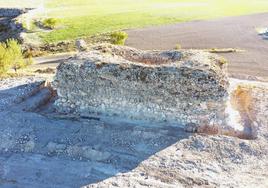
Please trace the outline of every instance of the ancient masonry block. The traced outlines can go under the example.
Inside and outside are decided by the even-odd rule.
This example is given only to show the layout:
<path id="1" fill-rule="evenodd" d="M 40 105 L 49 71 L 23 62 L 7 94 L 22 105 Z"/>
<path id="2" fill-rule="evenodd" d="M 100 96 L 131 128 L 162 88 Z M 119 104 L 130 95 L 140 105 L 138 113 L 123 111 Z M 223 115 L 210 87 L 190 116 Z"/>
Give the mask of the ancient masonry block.
<path id="1" fill-rule="evenodd" d="M 60 113 L 74 113 L 83 116 L 90 116 L 92 112 L 111 116 L 115 116 L 132 119 L 162 122 L 174 122 L 180 125 L 190 124 L 207 125 L 222 124 L 225 114 L 226 103 L 228 96 L 228 88 L 229 84 L 226 72 L 226 65 L 223 59 L 215 55 L 206 52 L 190 50 L 172 51 L 143 51 L 127 47 L 123 47 L 108 45 L 101 45 L 93 47 L 90 52 L 84 52 L 58 66 L 54 84 L 58 94 L 58 98 L 55 104 Z"/>

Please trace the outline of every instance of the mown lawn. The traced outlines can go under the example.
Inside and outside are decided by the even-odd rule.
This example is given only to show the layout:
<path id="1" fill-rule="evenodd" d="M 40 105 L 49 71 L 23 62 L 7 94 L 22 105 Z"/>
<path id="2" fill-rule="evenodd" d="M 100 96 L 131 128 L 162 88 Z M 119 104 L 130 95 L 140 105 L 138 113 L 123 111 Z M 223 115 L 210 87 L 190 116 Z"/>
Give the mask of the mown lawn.
<path id="1" fill-rule="evenodd" d="M 157 25 L 196 20 L 211 19 L 226 16 L 231 16 L 256 13 L 268 11 L 268 0 L 63 0 L 45 0 L 46 13 L 43 16 L 59 18 L 61 22 L 61 28 L 51 32 L 41 33 L 40 36 L 47 42 L 53 42 L 81 37 L 123 29 L 142 27 L 152 25 Z M 7 1 L 11 2 L 16 0 L 0 0 L 0 6 L 2 1 Z M 43 0 L 37 0 L 41 2 Z"/>

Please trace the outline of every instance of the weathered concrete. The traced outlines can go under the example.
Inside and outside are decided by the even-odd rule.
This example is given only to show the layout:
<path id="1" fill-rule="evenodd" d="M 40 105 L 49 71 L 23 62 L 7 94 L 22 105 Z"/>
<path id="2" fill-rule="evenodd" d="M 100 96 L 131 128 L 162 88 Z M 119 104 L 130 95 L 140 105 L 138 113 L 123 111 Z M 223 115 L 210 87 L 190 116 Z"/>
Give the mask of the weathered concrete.
<path id="1" fill-rule="evenodd" d="M 120 47 L 109 45 L 102 45 L 94 47 L 90 52 L 79 54 L 74 58 L 60 65 L 55 78 L 54 85 L 57 91 L 59 97 L 55 104 L 60 112 L 75 113 L 86 117 L 92 113 L 99 113 L 112 116 L 114 115 L 132 119 L 175 122 L 182 125 L 194 123 L 200 125 L 222 125 L 225 114 L 225 104 L 228 94 L 228 81 L 226 71 L 226 62 L 218 56 L 200 51 L 142 51 L 126 47 Z"/>

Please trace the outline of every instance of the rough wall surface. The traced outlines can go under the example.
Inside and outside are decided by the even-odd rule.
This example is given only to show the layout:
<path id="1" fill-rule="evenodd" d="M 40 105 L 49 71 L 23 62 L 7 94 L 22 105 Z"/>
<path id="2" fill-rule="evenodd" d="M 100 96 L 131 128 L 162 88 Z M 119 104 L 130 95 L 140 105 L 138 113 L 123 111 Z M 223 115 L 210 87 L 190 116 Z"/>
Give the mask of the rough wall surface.
<path id="1" fill-rule="evenodd" d="M 0 17 L 16 17 L 20 15 L 21 14 L 25 13 L 30 9 L 25 9 L 9 8 L 0 8 Z"/>
<path id="2" fill-rule="evenodd" d="M 170 122 L 175 122 L 182 125 L 193 123 L 200 125 L 206 125 L 223 124 L 222 120 L 225 115 L 225 104 L 228 97 L 228 93 L 227 89 L 229 84 L 227 78 L 225 61 L 217 56 L 201 51 L 142 51 L 132 48 L 107 45 L 100 45 L 92 48 L 91 51 L 81 53 L 68 61 L 59 65 L 55 79 L 54 84 L 58 94 L 58 98 L 55 104 L 60 112 L 65 113 L 74 113 L 84 116 L 90 116 L 91 113 L 96 113 L 133 119 L 154 121 L 161 122 L 165 121 Z"/>
<path id="3" fill-rule="evenodd" d="M 28 9 L 8 8 L 0 8 L 0 41 L 4 41 L 10 38 L 14 38 L 19 40 L 19 41 L 23 42 L 23 38 L 21 34 L 24 33 L 25 28 L 23 26 L 23 15 L 32 9 Z"/>

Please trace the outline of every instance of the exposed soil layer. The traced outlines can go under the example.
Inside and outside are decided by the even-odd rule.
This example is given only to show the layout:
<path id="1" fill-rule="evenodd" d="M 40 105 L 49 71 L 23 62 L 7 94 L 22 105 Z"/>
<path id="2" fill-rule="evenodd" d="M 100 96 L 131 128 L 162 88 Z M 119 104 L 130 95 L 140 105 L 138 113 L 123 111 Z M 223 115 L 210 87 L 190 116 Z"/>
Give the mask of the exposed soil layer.
<path id="1" fill-rule="evenodd" d="M 253 88 L 245 86 L 240 86 L 233 92 L 232 97 L 232 104 L 236 111 L 237 110 L 238 111 L 241 117 L 243 126 L 244 126 L 243 134 L 239 134 L 240 138 L 244 138 L 244 139 L 248 138 L 249 139 L 253 139 L 257 137 L 255 128 L 254 127 L 254 122 L 256 122 L 256 113 L 254 108 L 254 104 L 255 104 L 254 98 L 252 95 L 252 90 Z"/>

